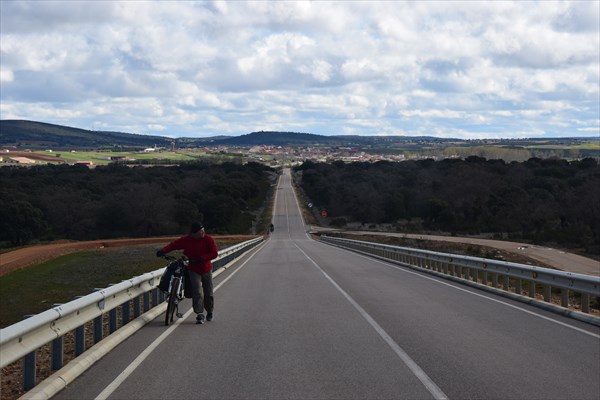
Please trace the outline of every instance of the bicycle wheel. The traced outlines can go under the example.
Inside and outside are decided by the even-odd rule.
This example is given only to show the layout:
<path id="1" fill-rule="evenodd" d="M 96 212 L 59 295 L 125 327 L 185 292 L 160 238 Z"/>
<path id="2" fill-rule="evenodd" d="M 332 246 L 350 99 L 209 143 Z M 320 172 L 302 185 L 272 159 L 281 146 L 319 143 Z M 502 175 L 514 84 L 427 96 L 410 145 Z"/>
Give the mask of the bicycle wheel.
<path id="1" fill-rule="evenodd" d="M 165 325 L 169 325 L 173 320 L 173 316 L 176 308 L 177 296 L 177 291 L 179 286 L 179 282 L 180 278 L 173 278 L 171 285 L 171 290 L 169 294 L 168 303 L 166 312 L 165 317 Z"/>

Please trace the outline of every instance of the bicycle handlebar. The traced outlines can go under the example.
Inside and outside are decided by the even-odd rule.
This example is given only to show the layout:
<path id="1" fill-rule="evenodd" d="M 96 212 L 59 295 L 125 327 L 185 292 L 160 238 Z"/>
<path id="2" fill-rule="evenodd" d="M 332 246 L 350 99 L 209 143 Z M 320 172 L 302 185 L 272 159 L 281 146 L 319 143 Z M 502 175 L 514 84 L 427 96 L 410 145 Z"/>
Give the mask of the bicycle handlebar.
<path id="1" fill-rule="evenodd" d="M 180 256 L 179 258 L 166 254 L 161 254 L 163 255 L 159 256 L 169 261 L 186 261 L 187 259 L 188 258 L 184 256 Z"/>

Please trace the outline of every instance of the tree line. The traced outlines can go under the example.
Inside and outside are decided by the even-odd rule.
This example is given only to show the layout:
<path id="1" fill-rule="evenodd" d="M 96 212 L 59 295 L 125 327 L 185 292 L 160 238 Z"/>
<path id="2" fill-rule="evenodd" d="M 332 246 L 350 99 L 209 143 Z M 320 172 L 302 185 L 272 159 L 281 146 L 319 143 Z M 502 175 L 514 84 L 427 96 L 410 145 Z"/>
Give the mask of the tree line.
<path id="1" fill-rule="evenodd" d="M 209 232 L 223 234 L 249 234 L 277 176 L 270 168 L 257 163 L 242 165 L 227 162 L 219 165 L 197 162 L 175 166 L 133 167 L 115 164 L 90 169 L 84 166 L 52 165 L 37 166 L 29 168 L 15 167 L 0 167 L 0 245 L 4 247 L 27 244 L 33 241 L 62 239 L 87 240 L 122 237 L 138 237 L 180 234 L 186 232 L 192 220 L 202 220 Z"/>
<path id="2" fill-rule="evenodd" d="M 455 234 L 493 233 L 497 236 L 580 249 L 590 254 L 600 255 L 600 169 L 596 160 L 589 158 L 570 162 L 559 159 L 544 159 L 532 158 L 524 162 L 507 162 L 471 156 L 464 159 L 448 159 L 441 161 L 425 160 L 400 162 L 350 163 L 335 162 L 331 164 L 308 162 L 294 169 L 298 183 L 316 207 L 327 211 L 331 225 L 343 226 L 351 222 L 366 224 L 393 224 L 398 231 L 440 231 Z"/>

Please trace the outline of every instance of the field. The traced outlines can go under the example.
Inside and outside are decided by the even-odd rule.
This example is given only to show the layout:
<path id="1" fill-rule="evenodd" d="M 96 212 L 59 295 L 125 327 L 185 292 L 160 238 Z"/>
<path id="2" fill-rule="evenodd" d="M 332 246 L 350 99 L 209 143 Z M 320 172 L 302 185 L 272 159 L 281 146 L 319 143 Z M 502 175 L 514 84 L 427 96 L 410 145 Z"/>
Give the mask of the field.
<path id="1" fill-rule="evenodd" d="M 108 164 L 114 161 L 115 157 L 134 160 L 151 160 L 156 159 L 178 161 L 192 161 L 204 157 L 208 157 L 208 153 L 197 151 L 187 151 L 183 152 L 177 151 L 145 152 L 109 152 L 87 151 L 60 152 L 60 158 L 69 163 L 73 163 L 79 161 L 91 162 L 98 165 Z"/>
<path id="2" fill-rule="evenodd" d="M 50 151 L 13 151 L 3 154 L 4 157 L 24 157 L 36 160 L 38 162 L 54 164 L 55 163 L 64 163 L 73 164 L 77 162 L 89 162 L 93 165 L 106 165 L 118 161 L 138 162 L 147 163 L 156 160 L 178 162 L 182 162 L 200 160 L 204 160 L 208 158 L 233 159 L 236 157 L 219 154 L 211 154 L 204 151 L 196 150 L 156 151 L 142 152 L 144 151 L 130 152 L 98 151 L 72 150 L 70 151 Z"/>

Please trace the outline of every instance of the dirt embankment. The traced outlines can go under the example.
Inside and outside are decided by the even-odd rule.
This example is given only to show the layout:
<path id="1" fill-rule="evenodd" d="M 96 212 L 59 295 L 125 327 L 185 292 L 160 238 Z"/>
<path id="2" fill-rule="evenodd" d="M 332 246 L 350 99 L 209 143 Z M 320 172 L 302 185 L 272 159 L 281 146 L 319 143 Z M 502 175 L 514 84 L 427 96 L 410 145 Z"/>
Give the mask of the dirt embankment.
<path id="1" fill-rule="evenodd" d="M 4 275 L 15 270 L 42 263 L 49 260 L 65 255 L 82 251 L 88 251 L 114 247 L 122 247 L 140 245 L 156 244 L 157 248 L 165 245 L 180 236 L 126 239 L 99 240 L 82 242 L 59 242 L 43 245 L 39 245 L 23 248 L 9 252 L 0 255 L 0 276 Z M 248 240 L 255 237 L 251 235 L 232 235 L 230 236 L 212 236 L 216 239 L 244 239 Z"/>

